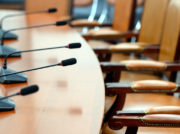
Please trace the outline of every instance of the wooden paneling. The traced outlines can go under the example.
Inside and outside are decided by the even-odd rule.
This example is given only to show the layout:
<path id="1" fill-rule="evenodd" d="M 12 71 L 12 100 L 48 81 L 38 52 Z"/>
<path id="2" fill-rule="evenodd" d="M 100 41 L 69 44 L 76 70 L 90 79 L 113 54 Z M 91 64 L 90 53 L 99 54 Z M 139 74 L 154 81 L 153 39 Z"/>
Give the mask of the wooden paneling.
<path id="1" fill-rule="evenodd" d="M 35 10 L 39 11 L 37 10 L 47 9 L 49 8 L 56 7 L 58 10 L 59 11 L 55 14 L 60 17 L 67 16 L 70 14 L 71 1 L 73 0 L 25 0 L 25 10 L 28 11 L 37 11 Z"/>
<path id="2" fill-rule="evenodd" d="M 164 25 L 164 21 L 168 5 L 169 1 L 170 0 L 146 0 L 145 3 L 143 15 L 141 23 L 142 24 L 140 33 L 139 38 L 139 42 L 146 42 L 154 44 L 160 44 L 161 39 L 162 35 L 162 30 Z"/>
<path id="3" fill-rule="evenodd" d="M 168 13 L 166 18 L 166 22 L 165 24 L 163 36 L 162 40 L 160 53 L 159 58 L 159 60 L 174 61 L 174 59 L 178 43 L 178 39 L 180 36 L 179 37 L 180 29 L 180 1 L 178 0 L 172 0 L 168 9 Z M 179 55 L 179 52 L 178 53 Z"/>
<path id="4" fill-rule="evenodd" d="M 115 5 L 115 10 L 114 14 L 113 27 L 114 30 L 122 31 L 126 31 L 132 29 L 129 27 L 133 27 L 131 26 L 134 21 L 133 16 L 134 16 L 134 12 L 136 3 L 136 0 L 116 0 Z"/>
<path id="5" fill-rule="evenodd" d="M 25 86 L 33 84 L 38 84 L 41 90 L 36 94 L 24 97 L 14 97 L 13 99 L 16 104 L 16 110 L 12 112 L 4 112 L 0 114 L 0 133 L 3 134 L 70 134 L 99 134 L 104 112 L 104 104 L 105 92 L 103 79 L 101 70 L 97 59 L 90 47 L 82 37 L 76 32 L 71 29 L 67 26 L 60 27 L 50 26 L 50 27 L 18 31 L 13 33 L 18 34 L 19 38 L 17 41 L 4 42 L 14 48 L 22 50 L 31 49 L 42 48 L 65 45 L 74 42 L 82 42 L 82 48 L 73 50 L 61 49 L 28 53 L 24 53 L 21 58 L 12 58 L 8 59 L 8 67 L 15 70 L 20 70 L 54 64 L 61 61 L 61 60 L 73 57 L 77 58 L 77 64 L 69 67 L 57 67 L 36 71 L 26 73 L 28 77 L 28 83 L 6 85 L 0 84 L 0 95 L 2 96 L 13 93 Z M 53 22 L 59 18 L 46 14 L 42 14 L 40 15 L 32 15 L 25 17 L 12 18 L 6 21 L 5 26 L 7 29 L 11 27 L 19 27 L 27 25 L 32 25 Z M 1 66 L 4 59 L 0 59 Z M 15 12 L 11 10 L 11 14 Z M 1 13 L 8 13 L 6 12 Z"/>

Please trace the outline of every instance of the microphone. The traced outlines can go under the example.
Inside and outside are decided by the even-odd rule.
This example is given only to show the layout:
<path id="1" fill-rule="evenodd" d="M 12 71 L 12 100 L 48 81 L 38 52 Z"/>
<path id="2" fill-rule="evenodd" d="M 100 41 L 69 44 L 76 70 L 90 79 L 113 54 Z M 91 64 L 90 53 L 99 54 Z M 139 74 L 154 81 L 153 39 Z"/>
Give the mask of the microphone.
<path id="1" fill-rule="evenodd" d="M 33 85 L 23 88 L 18 92 L 7 96 L 3 97 L 0 98 L 0 111 L 7 111 L 14 110 L 15 108 L 15 106 L 14 101 L 8 99 L 8 98 L 21 95 L 22 96 L 24 96 L 32 94 L 38 91 L 39 89 L 40 88 L 36 85 Z"/>
<path id="2" fill-rule="evenodd" d="M 2 35 L 5 31 L 4 29 L 3 31 L 3 23 L 5 19 L 18 16 L 28 15 L 32 14 L 45 13 L 53 13 L 57 12 L 57 8 L 51 8 L 47 9 L 38 11 L 26 12 L 14 14 L 10 14 L 5 16 L 0 19 L 0 37 L 1 39 Z M 12 33 L 9 33 L 3 38 L 8 39 L 17 39 L 18 37 L 18 36 Z"/>
<path id="3" fill-rule="evenodd" d="M 47 24 L 38 25 L 25 27 L 11 29 L 6 31 L 2 34 L 0 48 L 0 57 L 5 57 L 11 53 L 13 53 L 17 51 L 19 51 L 15 49 L 8 46 L 4 46 L 4 38 L 6 35 L 7 34 L 12 31 L 24 30 L 25 29 L 39 28 L 49 26 L 62 26 L 67 24 L 67 21 L 56 21 L 58 22 Z M 15 54 L 17 55 L 13 55 L 13 57 L 19 57 L 21 56 L 20 53 Z"/>
<path id="4" fill-rule="evenodd" d="M 81 48 L 81 44 L 79 43 L 72 43 L 67 46 L 67 47 L 71 49 Z"/>
<path id="5" fill-rule="evenodd" d="M 3 68 L 6 69 L 7 69 L 7 61 L 8 57 L 11 57 L 15 54 L 23 53 L 32 52 L 40 51 L 49 50 L 56 49 L 65 48 L 72 49 L 81 48 L 81 43 L 71 43 L 69 44 L 64 46 L 52 47 L 47 48 L 35 49 L 28 50 L 18 51 L 11 53 L 6 56 L 4 60 Z"/>
<path id="6" fill-rule="evenodd" d="M 72 59 L 63 60 L 61 63 L 62 66 L 67 66 L 72 65 L 77 63 L 76 59 L 74 58 L 70 58 Z"/>
<path id="7" fill-rule="evenodd" d="M 62 60 L 64 61 L 55 64 L 47 65 L 49 66 L 44 66 L 36 68 L 29 69 L 21 71 L 16 72 L 16 71 L 6 68 L 7 69 L 2 68 L 1 70 L 0 77 L 0 83 L 9 84 L 16 83 L 20 83 L 27 82 L 27 76 L 23 73 L 25 72 L 34 71 L 36 70 L 48 68 L 56 66 L 68 66 L 73 65 L 77 63 L 77 60 L 74 58 L 69 58 L 71 59 Z"/>

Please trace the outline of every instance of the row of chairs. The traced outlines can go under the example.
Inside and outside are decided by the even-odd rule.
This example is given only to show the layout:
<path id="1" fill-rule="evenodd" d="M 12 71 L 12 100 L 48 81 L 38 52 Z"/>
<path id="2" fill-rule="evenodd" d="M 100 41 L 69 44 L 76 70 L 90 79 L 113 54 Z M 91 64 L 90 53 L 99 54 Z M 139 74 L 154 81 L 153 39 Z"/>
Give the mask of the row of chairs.
<path id="1" fill-rule="evenodd" d="M 137 133 L 137 129 L 139 126 L 172 127 L 179 127 L 180 121 L 180 117 L 178 116 L 180 109 L 179 107 L 161 107 L 148 109 L 145 111 L 121 111 L 125 103 L 126 93 L 163 93 L 170 93 L 179 92 L 179 85 L 175 84 L 176 76 L 177 72 L 180 68 L 179 63 L 173 62 L 179 60 L 178 52 L 180 49 L 179 31 L 180 33 L 180 4 L 179 0 L 145 0 L 143 15 L 141 22 L 141 27 L 140 31 L 134 31 L 134 21 L 135 11 L 137 4 L 136 0 L 113 0 L 108 2 L 115 7 L 114 19 L 112 27 L 106 28 L 101 28 L 97 30 L 90 30 L 82 36 L 87 40 L 93 39 L 110 41 L 115 40 L 122 41 L 123 43 L 103 47 L 99 47 L 93 48 L 98 57 L 99 58 L 102 70 L 106 75 L 105 79 L 106 95 L 116 95 L 116 99 L 113 105 L 105 115 L 104 122 L 108 122 L 110 127 L 113 129 L 119 129 L 124 126 L 128 126 L 127 133 Z M 150 80 L 148 81 L 137 81 L 127 84 L 118 83 L 122 71 L 141 71 L 160 72 L 162 73 L 166 71 L 171 72 L 170 77 L 171 82 Z M 109 62 L 113 53 L 120 53 L 125 53 L 148 54 L 158 54 L 158 61 L 141 60 L 131 61 L 122 61 L 115 63 Z M 108 26 L 105 24 L 101 24 L 96 21 L 75 20 L 70 22 L 70 25 L 74 27 L 80 26 L 99 27 Z M 138 41 L 134 43 L 125 43 L 124 42 L 133 37 L 137 37 Z M 87 3 L 91 4 L 93 2 L 89 0 Z"/>
<path id="2" fill-rule="evenodd" d="M 122 7 L 121 9 L 125 9 L 124 12 L 118 12 L 114 18 L 119 17 L 125 15 L 127 18 L 118 19 L 117 24 L 120 25 L 124 28 L 123 25 L 128 26 L 124 29 L 117 29 L 108 28 L 108 30 L 103 28 L 96 31 L 90 32 L 86 35 L 84 35 L 85 39 L 89 40 L 91 39 L 111 41 L 116 39 L 122 41 L 133 37 L 137 37 L 138 41 L 134 43 L 123 42 L 115 45 L 111 44 L 110 46 L 93 48 L 99 59 L 102 70 L 106 75 L 105 80 L 106 96 L 112 96 L 116 95 L 116 99 L 111 107 L 105 114 L 104 123 L 108 122 L 110 128 L 115 130 L 120 129 L 125 126 L 128 126 L 126 134 L 130 134 L 137 133 L 139 127 L 180 127 L 180 107 L 175 106 L 159 107 L 155 107 L 145 110 L 135 110 L 131 111 L 127 110 L 126 111 L 122 110 L 125 102 L 126 94 L 129 93 L 171 93 L 180 92 L 180 85 L 176 84 L 177 73 L 180 69 L 179 56 L 178 52 L 180 51 L 180 0 L 145 0 L 143 14 L 141 22 L 141 27 L 140 31 L 128 31 L 134 29 L 129 29 L 128 25 L 132 23 L 132 19 L 134 15 L 134 10 L 136 6 L 136 0 L 116 0 L 116 4 Z M 159 73 L 163 74 L 166 72 L 170 72 L 168 75 L 169 81 L 157 80 L 148 80 L 136 81 L 129 83 L 119 83 L 120 77 L 122 71 L 151 72 Z M 143 54 L 146 55 L 152 54 L 157 56 L 151 60 L 130 60 L 115 62 L 110 62 L 113 53 L 134 53 L 139 56 Z M 116 24 L 116 22 L 113 23 L 113 28 Z M 116 9 L 115 7 L 115 11 L 120 9 Z"/>

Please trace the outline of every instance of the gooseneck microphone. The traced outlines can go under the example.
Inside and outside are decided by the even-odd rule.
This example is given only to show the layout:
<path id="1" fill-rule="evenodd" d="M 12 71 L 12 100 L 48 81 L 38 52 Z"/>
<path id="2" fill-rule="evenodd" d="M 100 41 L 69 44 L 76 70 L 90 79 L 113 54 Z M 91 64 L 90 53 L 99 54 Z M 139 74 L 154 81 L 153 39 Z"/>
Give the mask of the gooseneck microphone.
<path id="1" fill-rule="evenodd" d="M 67 48 L 72 49 L 81 48 L 81 43 L 71 43 L 68 45 L 63 46 L 51 47 L 47 48 L 35 49 L 28 50 L 18 51 L 11 53 L 6 56 L 4 60 L 3 68 L 6 69 L 7 69 L 7 61 L 8 57 L 9 57 L 15 54 L 20 53 L 34 52 L 39 51 L 50 50 L 54 49 Z"/>
<path id="2" fill-rule="evenodd" d="M 3 29 L 3 24 L 4 20 L 7 20 L 5 19 L 18 16 L 27 15 L 33 14 L 46 13 L 55 13 L 57 10 L 57 8 L 50 8 L 48 9 L 37 11 L 26 12 L 14 14 L 10 14 L 5 16 L 0 19 L 0 39 L 2 35 L 5 31 Z M 12 33 L 9 33 L 3 38 L 8 39 L 17 39 L 17 35 L 16 35 Z"/>
<path id="3" fill-rule="evenodd" d="M 7 96 L 3 97 L 0 98 L 0 111 L 7 111 L 14 110 L 15 106 L 14 102 L 13 101 L 8 99 L 8 98 L 20 95 L 23 96 L 29 95 L 34 93 L 38 91 L 39 89 L 40 88 L 36 85 L 33 85 L 23 88 L 18 92 Z"/>
<path id="4" fill-rule="evenodd" d="M 27 77 L 24 73 L 23 75 L 24 72 L 34 71 L 36 70 L 48 68 L 56 66 L 68 66 L 73 65 L 77 63 L 77 60 L 74 58 L 69 58 L 71 59 L 62 60 L 64 61 L 55 64 L 47 65 L 49 66 L 44 66 L 36 68 L 29 69 L 21 71 L 18 71 L 18 72 L 8 69 L 3 69 L 3 68 L 1 69 L 0 82 L 6 84 L 18 83 L 27 82 Z"/>
<path id="5" fill-rule="evenodd" d="M 4 32 L 1 38 L 1 45 L 5 44 L 4 43 L 4 38 L 7 33 L 14 31 L 22 30 L 26 29 L 39 28 L 44 27 L 51 26 L 55 25 L 53 26 L 60 26 L 68 24 L 67 23 L 67 21 L 56 21 L 58 22 L 47 24 L 38 25 L 25 27 L 11 29 Z"/>
<path id="6" fill-rule="evenodd" d="M 11 53 L 13 53 L 17 51 L 19 51 L 15 49 L 7 46 L 4 46 L 4 39 L 5 35 L 12 31 L 22 30 L 35 28 L 39 28 L 49 26 L 62 26 L 67 24 L 67 21 L 56 21 L 58 22 L 47 24 L 38 25 L 26 27 L 16 28 L 5 31 L 2 36 L 0 46 L 0 57 L 5 57 Z M 15 54 L 11 56 L 13 57 L 17 57 L 21 56 L 20 53 L 17 53 L 15 56 Z"/>

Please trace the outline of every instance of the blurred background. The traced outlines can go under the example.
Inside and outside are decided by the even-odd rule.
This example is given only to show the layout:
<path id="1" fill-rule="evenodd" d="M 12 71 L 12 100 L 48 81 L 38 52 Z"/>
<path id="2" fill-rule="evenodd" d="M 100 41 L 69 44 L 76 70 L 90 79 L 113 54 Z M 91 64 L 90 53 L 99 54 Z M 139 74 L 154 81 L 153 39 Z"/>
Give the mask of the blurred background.
<path id="1" fill-rule="evenodd" d="M 107 22 L 112 22 L 113 16 L 113 12 L 114 6 L 110 5 L 111 4 L 106 3 L 106 0 L 94 0 L 90 5 L 84 6 L 76 6 L 72 8 L 73 12 L 72 12 L 74 17 L 78 19 L 81 18 L 81 19 L 84 18 L 88 18 L 91 12 L 92 8 L 97 8 L 95 9 L 94 10 L 95 14 L 94 18 L 97 19 L 99 18 L 101 14 L 104 7 L 105 7 L 105 5 L 108 10 L 107 16 L 106 19 Z M 0 8 L 3 9 L 7 9 L 24 10 L 25 8 L 25 6 L 26 0 L 0 0 Z"/>
<path id="2" fill-rule="evenodd" d="M 90 17 L 97 20 L 101 18 L 101 22 L 110 23 L 112 23 L 114 14 L 114 6 L 115 0 L 91 0 L 93 1 L 89 0 L 89 6 L 88 4 L 82 5 L 75 4 L 72 9 L 71 15 L 78 19 L 88 19 L 86 18 Z M 31 1 L 29 0 L 0 0 L 0 9 L 6 9 L 25 10 L 26 8 L 26 1 Z M 142 10 L 141 9 L 137 9 L 137 13 L 141 14 Z M 70 0 L 68 1 L 74 2 L 81 3 L 77 1 L 79 0 Z M 34 2 L 34 6 L 36 5 Z M 58 0 L 54 0 L 56 1 Z M 32 1 L 33 3 L 33 0 Z"/>

